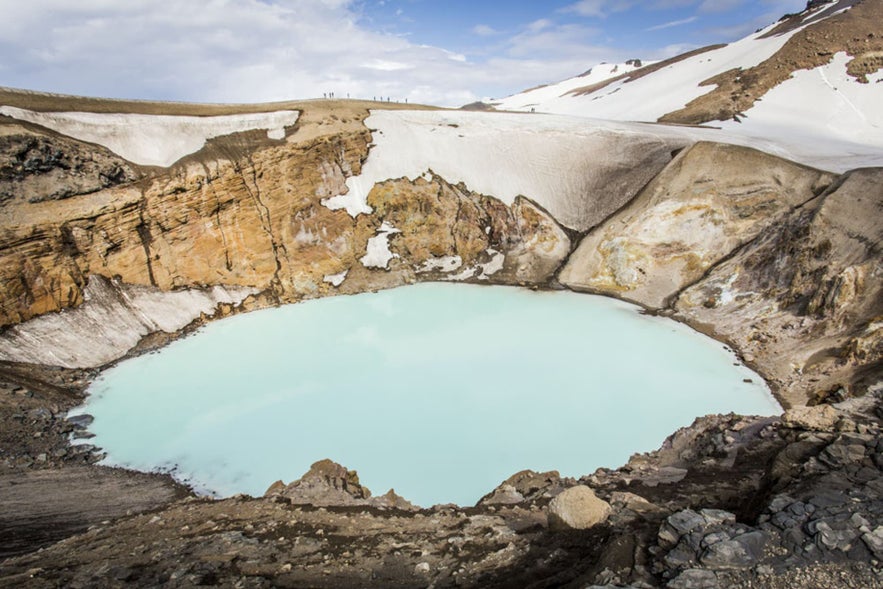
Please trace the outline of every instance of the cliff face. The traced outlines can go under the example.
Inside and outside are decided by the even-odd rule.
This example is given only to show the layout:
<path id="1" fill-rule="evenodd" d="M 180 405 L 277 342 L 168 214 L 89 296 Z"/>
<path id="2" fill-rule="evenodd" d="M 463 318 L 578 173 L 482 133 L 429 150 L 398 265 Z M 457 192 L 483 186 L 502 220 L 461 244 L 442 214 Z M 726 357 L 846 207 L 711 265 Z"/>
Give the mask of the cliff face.
<path id="1" fill-rule="evenodd" d="M 89 275 L 119 277 L 124 283 L 151 286 L 164 290 L 218 284 L 268 289 L 282 300 L 294 300 L 305 291 L 303 284 L 309 277 L 319 284 L 324 273 L 332 273 L 351 260 L 358 241 L 353 224 L 345 213 L 331 211 L 318 204 L 323 195 L 336 189 L 346 172 L 357 171 L 369 140 L 368 131 L 361 127 L 355 132 L 289 143 L 253 152 L 246 151 L 235 136 L 216 141 L 207 151 L 182 161 L 166 174 L 121 188 L 106 190 L 71 200 L 33 204 L 13 203 L 6 205 L 0 271 L 3 280 L 1 324 L 17 323 L 41 314 L 79 305 Z M 304 239 L 311 231 L 322 232 L 323 239 Z"/>
<path id="2" fill-rule="evenodd" d="M 679 155 L 639 196 L 582 241 L 561 272 L 560 281 L 573 288 L 621 297 L 672 315 L 733 345 L 770 381 L 786 405 L 816 401 L 837 390 L 841 396 L 861 392 L 880 377 L 881 258 L 880 244 L 883 233 L 883 169 L 862 169 L 837 177 L 745 148 L 699 143 Z"/>
<path id="3" fill-rule="evenodd" d="M 306 114 L 285 141 L 265 143 L 246 133 L 212 140 L 207 147 L 165 171 L 143 169 L 144 180 L 60 200 L 14 198 L 3 202 L 0 238 L 0 324 L 8 327 L 0 339 L 0 351 L 6 359 L 71 367 L 97 366 L 123 355 L 133 344 L 132 337 L 95 339 L 97 317 L 105 317 L 114 328 L 129 332 L 134 325 L 155 325 L 157 318 L 173 316 L 164 322 L 179 329 L 208 310 L 199 305 L 176 308 L 169 298 L 178 290 L 204 301 L 210 287 L 220 285 L 243 296 L 222 297 L 218 302 L 240 304 L 246 294 L 259 295 L 249 306 L 289 302 L 339 292 L 359 292 L 423 279 L 456 278 L 534 284 L 547 280 L 570 251 L 569 237 L 543 209 L 520 197 L 510 207 L 498 200 L 446 182 L 442 177 L 394 180 L 378 184 L 368 197 L 375 213 L 354 218 L 342 210 L 330 210 L 322 201 L 347 191 L 346 178 L 359 174 L 372 136 L 362 123 L 368 111 L 355 109 L 336 114 Z M 121 311 L 116 301 L 129 299 L 127 284 L 154 292 L 153 306 L 126 305 Z M 75 157 L 93 147 L 68 138 L 52 146 L 61 159 Z M 390 258 L 376 264 L 369 255 L 375 241 L 384 242 Z M 72 320 L 86 315 L 63 316 L 54 312 L 85 306 L 89 321 Z M 75 340 L 89 341 L 100 352 L 84 354 Z M 66 168 L 60 177 L 75 186 L 80 175 Z M 24 149 L 32 138 L 11 134 L 6 137 Z M 48 336 L 52 329 L 69 335 L 63 339 Z M 146 335 L 140 327 L 131 333 Z"/>
<path id="4" fill-rule="evenodd" d="M 711 271 L 705 279 L 681 293 L 674 306 L 679 317 L 708 325 L 753 358 L 763 373 L 788 394 L 788 401 L 837 399 L 854 392 L 861 392 L 880 379 L 883 360 L 883 267 L 881 263 L 881 242 L 883 238 L 883 169 L 860 169 L 844 175 L 825 193 L 792 211 L 786 218 Z"/>
<path id="5" fill-rule="evenodd" d="M 3 562 L 0 586 L 89 586 L 114 581 L 134 586 L 218 584 L 248 586 L 591 586 L 876 586 L 880 573 L 865 563 L 883 557 L 883 457 L 879 419 L 883 310 L 880 245 L 883 234 L 883 169 L 859 169 L 838 177 L 749 149 L 701 142 L 683 150 L 633 198 L 611 188 L 622 207 L 584 233 L 565 228 L 528 194 L 505 201 L 428 170 L 421 177 L 389 177 L 372 184 L 364 199 L 371 212 L 352 216 L 323 203 L 347 191 L 347 180 L 362 173 L 378 133 L 365 128 L 365 107 L 324 103 L 301 105 L 297 124 L 278 140 L 256 131 L 221 137 L 167 169 L 135 166 L 98 147 L 0 118 L 0 127 L 9 197 L 0 201 L 0 355 L 0 366 L 0 507 L 0 539 L 12 538 L 0 555 L 31 553 Z M 54 368 L 102 366 L 138 348 L 161 345 L 183 330 L 229 313 L 314 297 L 395 286 L 420 280 L 462 280 L 586 290 L 633 300 L 729 341 L 793 404 L 870 391 L 863 399 L 790 411 L 782 419 L 711 415 L 672 435 L 658 452 L 635 456 L 619 470 L 602 469 L 578 481 L 530 471 L 515 474 L 471 509 L 443 506 L 421 511 L 393 493 L 373 499 L 352 471 L 324 460 L 292 484 L 276 483 L 263 498 L 173 500 L 185 492 L 164 479 L 93 466 L 100 448 L 70 445 L 70 436 L 84 437 L 88 416 L 67 417 L 96 371 Z M 587 530 L 549 530 L 550 500 L 577 484 L 589 486 L 610 506 L 608 521 Z M 595 211 L 612 194 L 574 193 L 561 210 Z M 628 159 L 593 179 L 593 186 L 618 186 Z M 627 183 L 644 185 L 644 169 Z"/>
<path id="6" fill-rule="evenodd" d="M 348 179 L 361 175 L 377 135 L 364 126 L 368 111 L 358 105 L 303 104 L 297 124 L 275 141 L 258 130 L 219 137 L 167 169 L 137 167 L 93 146 L 44 132 L 55 162 L 90 161 L 90 165 L 58 167 L 52 173 L 55 184 L 69 182 L 71 196 L 22 197 L 42 171 L 18 172 L 15 196 L 0 203 L 0 353 L 4 359 L 73 368 L 99 366 L 125 355 L 141 337 L 155 331 L 173 331 L 237 307 L 248 309 L 339 293 L 354 293 L 426 280 L 485 281 L 494 283 L 569 287 L 623 298 L 677 317 L 734 345 L 774 385 L 785 404 L 802 404 L 839 389 L 857 393 L 880 374 L 880 170 L 861 170 L 840 177 L 742 147 L 701 142 L 685 148 L 621 209 L 584 234 L 563 228 L 549 212 L 524 195 L 505 201 L 428 170 L 422 176 L 382 179 L 367 191 L 362 214 L 329 208 L 328 201 L 348 192 Z M 26 153 L 39 130 L 6 121 L 7 153 Z M 579 193 L 554 201 L 567 210 L 611 197 L 604 190 L 599 195 Z M 628 154 L 629 135 L 612 135 L 610 148 Z M 598 173 L 615 185 L 623 173 L 621 164 Z M 445 127 L 440 133 L 466 133 Z M 123 170 L 111 178 L 104 170 Z M 579 181 L 566 176 L 561 185 Z"/>

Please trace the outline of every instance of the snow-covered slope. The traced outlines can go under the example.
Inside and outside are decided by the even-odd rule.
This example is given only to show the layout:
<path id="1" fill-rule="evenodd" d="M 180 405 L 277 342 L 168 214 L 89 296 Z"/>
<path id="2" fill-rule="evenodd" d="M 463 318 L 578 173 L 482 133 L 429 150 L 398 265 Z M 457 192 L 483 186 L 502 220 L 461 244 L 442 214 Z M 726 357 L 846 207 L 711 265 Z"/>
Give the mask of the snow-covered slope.
<path id="1" fill-rule="evenodd" d="M 855 167 L 883 165 L 883 45 L 879 28 L 883 12 L 883 1 L 832 0 L 787 17 L 731 45 L 697 51 L 598 83 L 574 87 L 575 80 L 516 95 L 495 105 L 497 109 L 524 110 L 610 120 L 705 124 L 725 130 L 719 141 L 764 145 L 763 149 L 808 164 L 834 171 Z"/>
<path id="2" fill-rule="evenodd" d="M 367 197 L 377 182 L 406 177 L 412 180 L 433 172 L 453 183 L 463 182 L 470 190 L 493 196 L 510 205 L 518 195 L 526 196 L 542 206 L 563 225 L 583 231 L 600 221 L 632 196 L 670 160 L 672 152 L 693 142 L 686 129 L 652 125 L 641 125 L 544 115 L 450 111 L 387 111 L 377 110 L 365 122 L 373 131 L 373 146 L 360 174 L 347 180 L 348 192 L 323 201 L 331 209 L 346 209 L 352 216 L 372 212 Z M 599 202 L 610 201 L 604 210 L 597 210 Z"/>
<path id="3" fill-rule="evenodd" d="M 270 139 L 284 139 L 286 126 L 294 125 L 298 117 L 298 111 L 281 111 L 266 113 L 246 113 L 234 115 L 204 117 L 130 114 L 112 114 L 81 112 L 39 112 L 8 106 L 0 106 L 0 114 L 46 127 L 62 134 L 84 141 L 101 145 L 120 156 L 136 164 L 167 167 L 183 157 L 201 150 L 208 139 L 234 133 L 255 130 L 266 130 Z"/>
<path id="4" fill-rule="evenodd" d="M 359 175 L 346 179 L 347 192 L 322 201 L 331 209 L 346 209 L 352 216 L 373 211 L 367 199 L 376 183 L 402 178 L 414 179 L 434 172 L 452 183 L 464 183 L 469 190 L 493 196 L 510 205 L 519 194 L 537 202 L 563 225 L 583 231 L 600 222 L 638 192 L 672 158 L 672 152 L 701 140 L 746 145 L 803 163 L 841 171 L 855 167 L 853 158 L 839 158 L 839 151 L 827 152 L 824 145 L 808 154 L 802 141 L 771 141 L 719 129 L 610 121 L 556 115 L 451 111 L 376 111 L 365 122 L 373 132 L 373 145 Z M 883 164 L 883 150 L 876 153 Z"/>
<path id="5" fill-rule="evenodd" d="M 577 89 L 586 87 L 634 71 L 643 65 L 640 60 L 630 60 L 624 63 L 617 63 L 613 64 L 603 63 L 592 68 L 585 73 L 558 83 L 543 86 L 519 93 L 500 100 L 492 100 L 486 103 L 499 110 L 528 112 L 537 107 L 546 112 L 545 105 Z"/>
<path id="6" fill-rule="evenodd" d="M 868 83 L 861 83 L 847 73 L 848 54 L 842 52 L 836 54 L 830 64 L 813 69 L 796 71 L 791 78 L 771 90 L 736 122 L 732 120 L 719 123 L 727 132 L 745 135 L 761 136 L 779 143 L 790 143 L 801 146 L 801 152 L 818 155 L 817 163 L 826 168 L 826 154 L 839 153 L 850 159 L 854 167 L 883 165 L 883 69 L 868 76 Z"/>
<path id="7" fill-rule="evenodd" d="M 538 112 L 573 115 L 614 120 L 655 121 L 666 114 L 684 107 L 692 100 L 714 90 L 714 85 L 700 85 L 706 80 L 734 68 L 746 69 L 755 66 L 774 55 L 798 29 L 778 36 L 764 38 L 776 25 L 774 24 L 735 43 L 681 60 L 643 76 L 624 77 L 594 92 L 586 94 L 580 92 L 576 86 L 569 91 L 531 105 Z M 585 88 L 594 83 L 590 82 L 581 86 Z"/>

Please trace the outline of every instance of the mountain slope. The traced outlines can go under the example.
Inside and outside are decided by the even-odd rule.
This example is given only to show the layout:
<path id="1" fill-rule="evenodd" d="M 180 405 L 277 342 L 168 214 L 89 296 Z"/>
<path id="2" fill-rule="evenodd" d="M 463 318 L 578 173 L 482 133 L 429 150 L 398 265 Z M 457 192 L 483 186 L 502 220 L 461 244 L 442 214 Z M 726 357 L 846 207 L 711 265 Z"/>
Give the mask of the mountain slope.
<path id="1" fill-rule="evenodd" d="M 542 107 L 550 101 L 578 89 L 604 82 L 608 80 L 626 75 L 644 66 L 642 60 L 633 59 L 626 62 L 610 64 L 602 63 L 577 76 L 558 83 L 540 86 L 499 100 L 492 100 L 486 103 L 499 110 L 524 111 L 530 111 L 538 106 Z"/>
<path id="2" fill-rule="evenodd" d="M 730 45 L 705 48 L 597 83 L 528 102 L 537 92 L 526 92 L 506 99 L 497 107 L 618 120 L 656 121 L 677 124 L 699 124 L 722 121 L 724 129 L 741 135 L 800 144 L 807 154 L 839 153 L 852 159 L 852 165 L 880 165 L 883 152 L 883 69 L 883 0 L 842 0 L 820 5 L 795 14 Z"/>

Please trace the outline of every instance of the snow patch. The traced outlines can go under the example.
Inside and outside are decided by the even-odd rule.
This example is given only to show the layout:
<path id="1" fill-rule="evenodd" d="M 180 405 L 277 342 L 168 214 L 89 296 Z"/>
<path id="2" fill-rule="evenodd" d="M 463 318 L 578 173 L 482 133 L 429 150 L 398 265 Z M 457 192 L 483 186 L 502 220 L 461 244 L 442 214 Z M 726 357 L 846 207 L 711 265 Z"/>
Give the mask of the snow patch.
<path id="1" fill-rule="evenodd" d="M 167 167 L 185 156 L 199 151 L 209 139 L 234 133 L 266 129 L 269 139 L 280 140 L 285 138 L 285 127 L 293 125 L 297 120 L 300 113 L 288 110 L 265 113 L 250 113 L 207 117 L 132 114 L 115 114 L 76 112 L 38 112 L 7 106 L 0 106 L 0 114 L 39 125 L 76 139 L 101 145 L 134 164 Z"/>
<path id="2" fill-rule="evenodd" d="M 332 210 L 336 210 L 345 209 L 350 216 L 354 218 L 360 214 L 371 214 L 374 209 L 367 204 L 367 192 L 371 192 L 369 187 L 364 194 L 358 193 L 351 189 L 347 192 L 330 198 L 322 199 L 321 204 Z"/>
<path id="3" fill-rule="evenodd" d="M 503 110 L 528 112 L 534 109 L 545 112 L 544 106 L 548 101 L 563 97 L 573 90 L 593 85 L 609 79 L 638 69 L 633 62 L 613 64 L 602 63 L 592 68 L 587 74 L 571 78 L 558 83 L 552 84 L 513 95 L 498 101 L 487 101 L 490 105 L 499 110 Z M 643 65 L 649 65 L 656 62 L 643 62 Z"/>
<path id="4" fill-rule="evenodd" d="M 328 283 L 335 287 L 339 287 L 343 283 L 347 276 L 348 270 L 342 271 L 344 272 L 324 276 L 323 282 Z"/>
<path id="5" fill-rule="evenodd" d="M 388 269 L 389 261 L 399 256 L 391 252 L 389 248 L 389 236 L 401 231 L 386 222 L 383 222 L 376 235 L 368 239 L 366 255 L 359 260 L 367 268 L 373 268 Z"/>
<path id="6" fill-rule="evenodd" d="M 498 251 L 490 248 L 485 251 L 492 257 L 490 261 L 483 264 L 479 264 L 480 273 L 478 277 L 479 280 L 486 280 L 494 274 L 502 270 L 504 265 L 505 255 Z"/>
<path id="7" fill-rule="evenodd" d="M 122 357 L 138 343 L 143 336 L 158 331 L 173 333 L 183 328 L 202 315 L 213 315 L 220 303 L 238 305 L 250 295 L 259 293 L 258 289 L 247 287 L 228 287 L 218 286 L 208 289 L 190 289 L 167 292 L 151 287 L 112 283 L 104 277 L 91 276 L 84 292 L 85 302 L 78 307 L 44 315 L 7 329 L 0 337 L 0 360 L 77 368 L 97 367 Z"/>
<path id="8" fill-rule="evenodd" d="M 465 267 L 462 271 L 455 275 L 449 277 L 450 280 L 459 282 L 467 280 L 473 278 L 478 270 L 477 268 L 471 267 Z"/>
<path id="9" fill-rule="evenodd" d="M 424 273 L 436 271 L 448 273 L 459 269 L 463 264 L 461 256 L 446 256 L 444 257 L 430 258 L 416 269 L 416 273 Z"/>

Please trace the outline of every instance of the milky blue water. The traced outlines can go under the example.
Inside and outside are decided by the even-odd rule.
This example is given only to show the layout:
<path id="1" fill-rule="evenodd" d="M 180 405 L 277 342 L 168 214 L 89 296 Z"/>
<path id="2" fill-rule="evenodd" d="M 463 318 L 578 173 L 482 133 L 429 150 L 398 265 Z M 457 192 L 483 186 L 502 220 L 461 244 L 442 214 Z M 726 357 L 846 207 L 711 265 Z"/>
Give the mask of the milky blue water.
<path id="1" fill-rule="evenodd" d="M 671 320 L 641 315 L 636 307 L 607 298 L 564 292 L 535 292 L 523 289 L 433 283 L 353 296 L 328 298 L 242 315 L 215 322 L 157 352 L 119 363 L 92 384 L 87 404 L 76 412 L 93 414 L 92 442 L 108 452 L 108 463 L 143 470 L 170 470 L 197 488 L 224 496 L 242 492 L 260 496 L 273 481 L 298 479 L 317 460 L 329 458 L 359 472 L 361 481 L 377 495 L 393 487 L 403 497 L 423 506 L 447 502 L 471 504 L 519 469 L 558 470 L 565 476 L 587 475 L 600 466 L 619 467 L 633 452 L 654 450 L 674 430 L 707 413 L 775 414 L 781 411 L 762 381 L 721 344 Z"/>

